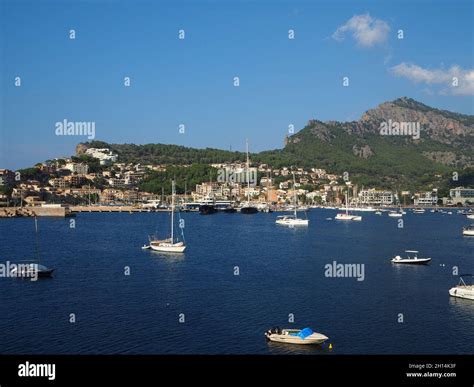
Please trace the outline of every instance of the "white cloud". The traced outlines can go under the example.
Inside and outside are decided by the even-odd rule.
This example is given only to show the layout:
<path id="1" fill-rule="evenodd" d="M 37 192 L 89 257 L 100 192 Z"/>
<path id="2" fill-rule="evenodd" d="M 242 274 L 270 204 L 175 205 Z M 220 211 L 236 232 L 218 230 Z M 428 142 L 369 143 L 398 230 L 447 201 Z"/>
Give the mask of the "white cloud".
<path id="1" fill-rule="evenodd" d="M 446 86 L 439 92 L 443 94 L 464 95 L 474 95 L 474 69 L 466 70 L 457 65 L 452 66 L 448 69 L 427 69 L 417 65 L 403 62 L 391 68 L 390 69 L 391 73 L 397 76 L 406 78 L 416 83 L 422 83 L 430 85 L 440 84 Z"/>
<path id="2" fill-rule="evenodd" d="M 346 33 L 350 33 L 359 45 L 365 47 L 371 47 L 378 44 L 384 43 L 387 39 L 390 28 L 387 22 L 380 19 L 373 18 L 368 14 L 361 15 L 355 15 L 343 25 L 338 27 L 336 31 L 333 33 L 332 38 L 338 41 L 344 40 Z"/>

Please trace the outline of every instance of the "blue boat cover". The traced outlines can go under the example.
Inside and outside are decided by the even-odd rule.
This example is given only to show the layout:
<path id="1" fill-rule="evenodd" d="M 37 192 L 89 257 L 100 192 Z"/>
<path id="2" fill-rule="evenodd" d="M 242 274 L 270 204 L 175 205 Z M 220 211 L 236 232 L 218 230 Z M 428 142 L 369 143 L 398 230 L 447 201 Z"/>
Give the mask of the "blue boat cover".
<path id="1" fill-rule="evenodd" d="M 304 340 L 307 337 L 313 334 L 313 331 L 309 328 L 303 328 L 298 334 L 298 336 Z"/>

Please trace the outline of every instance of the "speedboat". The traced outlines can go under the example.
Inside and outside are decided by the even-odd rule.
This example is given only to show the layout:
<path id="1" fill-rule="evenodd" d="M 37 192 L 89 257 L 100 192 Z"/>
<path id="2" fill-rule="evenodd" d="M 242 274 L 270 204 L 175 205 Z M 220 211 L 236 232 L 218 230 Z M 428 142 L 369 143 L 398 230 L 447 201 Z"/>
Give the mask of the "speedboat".
<path id="1" fill-rule="evenodd" d="M 306 219 L 302 219 L 298 218 L 293 215 L 284 215 L 282 216 L 278 216 L 275 222 L 276 224 L 288 226 L 308 226 L 310 220 Z"/>
<path id="2" fill-rule="evenodd" d="M 266 339 L 270 341 L 283 343 L 305 345 L 318 344 L 322 344 L 329 338 L 323 334 L 314 332 L 310 328 L 298 329 L 287 329 L 273 328 L 265 332 Z"/>
<path id="3" fill-rule="evenodd" d="M 390 211 L 388 214 L 389 217 L 400 218 L 404 215 L 400 212 L 394 211 Z"/>
<path id="4" fill-rule="evenodd" d="M 474 214 L 468 214 L 466 215 L 467 219 L 474 220 Z"/>
<path id="5" fill-rule="evenodd" d="M 463 236 L 474 236 L 474 224 L 470 224 L 472 225 L 463 228 Z"/>
<path id="6" fill-rule="evenodd" d="M 417 254 L 420 252 L 413 250 L 404 250 L 407 254 L 407 258 L 402 258 L 402 257 L 398 255 L 391 260 L 392 263 L 409 264 L 426 264 L 430 262 L 432 258 L 418 258 Z M 411 257 L 410 254 L 414 254 Z"/>
<path id="7" fill-rule="evenodd" d="M 458 284 L 458 285 L 454 287 L 449 290 L 449 294 L 454 297 L 456 297 L 474 300 L 474 285 L 472 285 L 472 279 L 474 275 L 470 274 L 461 274 L 460 276 L 459 274 L 460 280 Z M 467 285 L 465 281 L 464 282 L 464 278 L 468 278 L 469 276 L 471 279 L 471 285 Z"/>
<path id="8" fill-rule="evenodd" d="M 380 211 L 376 211 L 375 214 L 378 215 L 382 215 L 382 212 Z"/>

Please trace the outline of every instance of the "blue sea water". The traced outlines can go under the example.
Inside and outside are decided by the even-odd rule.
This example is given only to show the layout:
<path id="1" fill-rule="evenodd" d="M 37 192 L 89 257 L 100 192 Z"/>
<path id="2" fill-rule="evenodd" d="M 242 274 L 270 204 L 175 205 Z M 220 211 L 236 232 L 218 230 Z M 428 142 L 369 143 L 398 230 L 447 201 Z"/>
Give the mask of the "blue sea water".
<path id="1" fill-rule="evenodd" d="M 335 211 L 318 209 L 308 212 L 309 228 L 291 229 L 275 225 L 276 214 L 219 214 L 204 216 L 194 213 L 180 214 L 185 221 L 187 249 L 183 255 L 168 255 L 140 249 L 154 231 L 165 238 L 169 225 L 169 213 L 80 213 L 75 219 L 75 228 L 70 227 L 71 219 L 39 218 L 41 263 L 56 268 L 54 278 L 35 281 L 0 278 L 0 353 L 5 354 L 303 354 L 457 354 L 474 353 L 474 301 L 451 298 L 447 291 L 459 281 L 452 273 L 454 265 L 462 272 L 474 273 L 474 238 L 462 237 L 461 228 L 470 222 L 460 214 L 427 213 L 423 215 L 408 213 L 404 218 L 404 228 L 398 228 L 398 219 L 363 212 L 363 221 L 348 224 L 326 219 L 335 215 Z M 0 263 L 34 258 L 34 221 L 30 218 L 0 219 Z M 321 347 L 292 346 L 266 342 L 263 333 L 272 326 L 302 328 L 307 326 L 331 338 Z M 325 277 L 325 265 L 334 262 L 364 264 L 364 280 Z M 406 249 L 420 250 L 420 256 L 432 257 L 432 263 L 427 266 L 393 265 L 389 260 Z M 71 313 L 75 315 L 75 323 L 70 322 Z M 125 275 L 126 267 L 130 267 L 130 275 Z"/>

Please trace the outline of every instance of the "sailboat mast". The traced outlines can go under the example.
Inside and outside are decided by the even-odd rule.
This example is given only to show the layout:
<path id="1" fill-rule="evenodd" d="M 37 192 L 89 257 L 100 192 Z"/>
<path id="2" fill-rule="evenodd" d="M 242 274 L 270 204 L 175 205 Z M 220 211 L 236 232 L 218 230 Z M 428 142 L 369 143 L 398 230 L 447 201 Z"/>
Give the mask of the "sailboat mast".
<path id="1" fill-rule="evenodd" d="M 349 187 L 346 192 L 346 216 L 348 213 L 348 193 Z"/>
<path id="2" fill-rule="evenodd" d="M 175 182 L 173 179 L 172 184 L 172 200 L 171 213 L 172 211 L 171 218 L 171 243 L 174 243 L 174 207 L 175 189 Z"/>
<path id="3" fill-rule="evenodd" d="M 40 259 L 39 252 L 39 244 L 38 227 L 37 218 L 36 216 L 34 217 L 35 223 L 35 245 L 36 259 L 39 264 Z"/>
<path id="4" fill-rule="evenodd" d="M 248 184 L 247 199 L 247 203 L 249 206 L 250 200 L 250 182 L 249 159 L 249 151 L 248 138 L 246 141 L 246 145 L 247 163 L 246 161 L 247 167 L 247 180 Z"/>
<path id="5" fill-rule="evenodd" d="M 295 220 L 297 217 L 297 207 L 296 188 L 295 175 L 293 171 L 293 192 L 294 210 L 294 214 Z"/>

